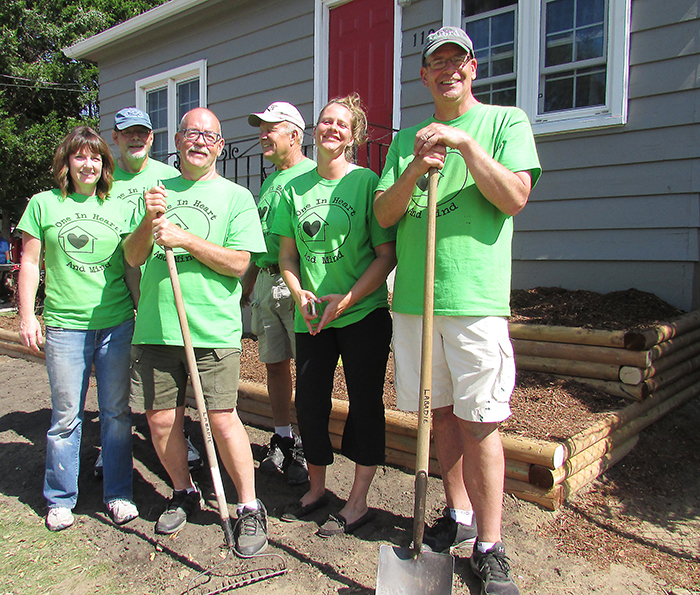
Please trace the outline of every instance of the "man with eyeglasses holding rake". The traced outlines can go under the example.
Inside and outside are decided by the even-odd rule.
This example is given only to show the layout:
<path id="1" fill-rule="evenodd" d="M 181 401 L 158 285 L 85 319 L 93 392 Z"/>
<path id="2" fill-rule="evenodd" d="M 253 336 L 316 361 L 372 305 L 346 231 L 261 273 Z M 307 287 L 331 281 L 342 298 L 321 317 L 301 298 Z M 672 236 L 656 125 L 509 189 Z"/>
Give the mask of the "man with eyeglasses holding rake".
<path id="1" fill-rule="evenodd" d="M 240 304 L 241 292 L 240 278 L 247 269 L 251 254 L 266 251 L 260 221 L 252 194 L 246 189 L 220 176 L 216 170 L 216 162 L 224 147 L 219 120 L 210 110 L 196 107 L 184 115 L 175 138 L 183 175 L 166 181 L 146 192 L 144 201 L 134 215 L 131 232 L 124 240 L 124 256 L 133 267 L 145 263 L 132 349 L 132 395 L 143 401 L 154 447 L 173 484 L 173 496 L 156 525 L 156 533 L 175 534 L 200 507 L 201 496 L 189 473 L 183 426 L 188 368 L 164 250 L 171 247 L 177 263 L 191 335 L 213 435 L 222 461 L 236 488 L 239 500 L 237 521 L 234 526 L 234 550 L 243 558 L 261 553 L 267 547 L 267 518 L 264 506 L 256 497 L 253 458 L 247 433 L 236 411 L 240 362 L 242 325 Z"/>
<path id="2" fill-rule="evenodd" d="M 498 425 L 510 415 L 509 399 L 515 383 L 514 356 L 508 333 L 511 263 L 512 217 L 524 207 L 541 171 L 530 124 L 525 114 L 517 108 L 485 105 L 476 100 L 471 90 L 478 71 L 472 41 L 462 29 L 444 27 L 428 36 L 422 52 L 421 80 L 433 97 L 435 112 L 429 120 L 398 133 L 389 150 L 375 200 L 375 213 L 381 226 L 388 227 L 398 222 L 397 249 L 398 263 L 393 297 L 395 378 L 398 408 L 417 411 L 418 403 L 426 230 L 427 174 L 431 168 L 439 168 L 432 390 L 434 436 L 447 503 L 443 517 L 426 530 L 424 544 L 436 553 L 474 542 L 470 565 L 482 583 L 481 594 L 518 595 L 500 535 L 505 461 Z"/>

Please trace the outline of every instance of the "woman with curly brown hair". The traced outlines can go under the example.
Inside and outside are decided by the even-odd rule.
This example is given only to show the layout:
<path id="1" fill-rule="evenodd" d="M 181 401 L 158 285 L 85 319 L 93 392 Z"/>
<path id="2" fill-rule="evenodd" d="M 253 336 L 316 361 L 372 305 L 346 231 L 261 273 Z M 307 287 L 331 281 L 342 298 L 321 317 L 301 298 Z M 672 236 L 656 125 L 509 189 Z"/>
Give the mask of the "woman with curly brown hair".
<path id="1" fill-rule="evenodd" d="M 286 507 L 282 520 L 295 521 L 326 505 L 328 500 L 325 490 L 326 469 L 333 461 L 333 449 L 328 430 L 334 372 L 341 357 L 348 390 L 349 410 L 343 433 L 341 452 L 355 463 L 355 478 L 345 505 L 337 514 L 331 514 L 317 533 L 323 537 L 352 532 L 372 518 L 367 503 L 367 494 L 378 465 L 384 461 L 385 435 L 383 387 L 391 335 L 391 321 L 388 308 L 386 278 L 396 262 L 394 229 L 383 230 L 375 219 L 372 206 L 378 175 L 353 163 L 353 148 L 366 140 L 367 121 L 357 93 L 329 102 L 321 111 L 314 133 L 317 150 L 317 168 L 295 178 L 285 188 L 272 232 L 280 235 L 280 268 L 299 310 L 295 319 L 296 345 L 296 411 L 308 466 L 310 487 L 300 500 Z"/>
<path id="2" fill-rule="evenodd" d="M 49 530 L 58 531 L 73 525 L 72 509 L 76 506 L 83 416 L 91 369 L 95 366 L 104 468 L 103 499 L 115 523 L 124 524 L 139 515 L 132 499 L 132 474 L 131 418 L 129 406 L 129 381 L 130 348 L 133 329 L 133 303 L 125 283 L 121 236 L 130 214 L 125 202 L 108 197 L 111 186 L 114 162 L 106 142 L 88 126 L 78 126 L 67 135 L 56 150 L 52 167 L 57 189 L 38 193 L 32 197 L 17 227 L 23 232 L 23 248 L 19 280 L 20 332 L 24 344 L 38 352 L 45 340 L 34 307 L 40 272 L 40 258 L 43 248 L 46 268 L 44 314 L 46 328 L 45 353 L 51 391 L 52 417 L 47 437 L 47 456 L 44 487 L 48 508 L 46 525 Z"/>

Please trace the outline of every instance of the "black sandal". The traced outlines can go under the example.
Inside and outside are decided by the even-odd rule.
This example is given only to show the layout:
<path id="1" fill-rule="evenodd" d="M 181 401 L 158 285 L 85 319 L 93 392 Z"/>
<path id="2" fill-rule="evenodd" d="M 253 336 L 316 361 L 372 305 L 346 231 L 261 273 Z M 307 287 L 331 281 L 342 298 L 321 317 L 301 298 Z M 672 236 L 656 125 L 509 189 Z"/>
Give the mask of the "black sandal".
<path id="1" fill-rule="evenodd" d="M 308 505 L 303 505 L 300 500 L 294 502 L 286 506 L 281 517 L 281 520 L 287 522 L 293 522 L 298 520 L 327 505 L 329 501 L 329 497 L 325 494 Z"/>

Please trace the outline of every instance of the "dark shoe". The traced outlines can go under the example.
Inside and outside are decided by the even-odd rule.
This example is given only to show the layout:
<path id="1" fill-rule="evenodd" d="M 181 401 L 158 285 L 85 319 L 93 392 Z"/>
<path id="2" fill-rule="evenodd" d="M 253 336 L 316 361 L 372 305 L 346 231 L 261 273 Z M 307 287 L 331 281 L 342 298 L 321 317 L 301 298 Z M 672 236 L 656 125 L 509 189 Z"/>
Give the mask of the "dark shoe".
<path id="1" fill-rule="evenodd" d="M 263 552 L 267 547 L 268 543 L 267 534 L 267 515 L 265 507 L 260 500 L 256 500 L 260 509 L 245 509 L 239 515 L 234 527 L 234 550 L 238 556 L 245 558 L 252 557 Z"/>
<path id="2" fill-rule="evenodd" d="M 190 518 L 200 509 L 201 503 L 201 495 L 199 491 L 188 493 L 184 490 L 174 492 L 166 510 L 160 516 L 155 529 L 156 533 L 161 534 L 170 534 L 175 533 L 183 528 L 189 518 Z"/>
<path id="3" fill-rule="evenodd" d="M 475 521 L 473 517 L 471 525 L 460 524 L 451 517 L 449 508 L 444 508 L 443 517 L 439 518 L 434 524 L 425 531 L 424 540 L 424 546 L 430 551 L 438 553 L 448 552 L 457 547 L 469 542 L 473 543 L 477 536 L 477 529 Z"/>
<path id="4" fill-rule="evenodd" d="M 283 437 L 275 433 L 272 437 L 265 456 L 260 465 L 260 469 L 265 472 L 273 474 L 284 474 L 289 485 L 299 485 L 308 482 L 308 473 L 307 464 L 304 456 L 302 443 L 300 438 L 295 434 L 290 437 Z"/>
<path id="5" fill-rule="evenodd" d="M 301 501 L 294 502 L 286 506 L 281 517 L 281 520 L 287 522 L 292 522 L 296 521 L 327 505 L 329 501 L 329 497 L 325 494 L 308 505 L 302 505 Z"/>
<path id="6" fill-rule="evenodd" d="M 284 464 L 285 456 L 282 447 L 282 442 L 283 438 L 277 434 L 273 434 L 270 443 L 267 447 L 267 451 L 259 467 L 263 472 L 274 474 L 284 474 Z"/>
<path id="7" fill-rule="evenodd" d="M 348 524 L 346 519 L 341 514 L 331 514 L 326 522 L 321 526 L 317 532 L 317 535 L 324 538 L 342 534 L 350 534 L 370 521 L 373 516 L 372 510 L 368 510 L 364 515 L 352 523 Z"/>
<path id="8" fill-rule="evenodd" d="M 510 569 L 510 561 L 506 556 L 504 544 L 498 541 L 491 549 L 484 553 L 479 552 L 475 544 L 473 553 L 470 562 L 472 570 L 482 583 L 481 595 L 519 595 L 519 591 L 511 576 Z"/>
<path id="9" fill-rule="evenodd" d="M 298 485 L 303 484 L 309 481 L 307 464 L 304 455 L 303 446 L 300 437 L 293 433 L 293 438 L 282 438 L 281 443 L 281 448 L 284 455 L 284 459 L 283 466 L 284 474 L 289 485 Z"/>

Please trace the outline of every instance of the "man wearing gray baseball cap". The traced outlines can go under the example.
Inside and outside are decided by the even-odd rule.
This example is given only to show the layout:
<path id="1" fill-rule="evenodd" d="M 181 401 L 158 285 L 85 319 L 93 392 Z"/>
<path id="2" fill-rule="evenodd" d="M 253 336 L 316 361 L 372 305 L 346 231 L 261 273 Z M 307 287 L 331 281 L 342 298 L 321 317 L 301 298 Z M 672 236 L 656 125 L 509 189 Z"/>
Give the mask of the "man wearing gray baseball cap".
<path id="1" fill-rule="evenodd" d="M 109 195 L 129 203 L 134 210 L 143 199 L 145 191 L 157 185 L 161 181 L 176 177 L 181 173 L 176 168 L 149 157 L 150 150 L 154 139 L 151 120 L 148 114 L 134 107 L 127 107 L 116 112 L 112 140 L 121 153 L 115 159 L 114 181 Z M 137 307 L 140 294 L 139 288 L 142 270 L 138 267 L 132 267 L 125 263 L 125 280 L 135 306 Z M 191 467 L 201 466 L 201 456 L 187 436 L 188 452 L 188 461 Z M 100 451 L 94 467 L 94 475 L 99 478 L 102 474 L 102 455 Z"/>
<path id="2" fill-rule="evenodd" d="M 422 54 L 421 81 L 432 93 L 435 115 L 423 123 L 398 132 L 391 145 L 375 199 L 375 212 L 380 225 L 387 227 L 398 223 L 397 250 L 398 262 L 393 299 L 395 381 L 398 408 L 415 411 L 418 407 L 426 230 L 426 176 L 431 168 L 439 168 L 436 266 L 432 400 L 434 436 L 447 504 L 443 517 L 425 531 L 425 544 L 438 553 L 472 542 L 471 567 L 482 583 L 482 593 L 493 595 L 519 595 L 501 537 L 501 524 L 505 461 L 498 427 L 510 414 L 509 400 L 516 380 L 513 350 L 508 333 L 513 217 L 524 207 L 541 171 L 531 127 L 526 115 L 517 108 L 481 104 L 474 96 L 472 86 L 478 72 L 472 41 L 464 31 L 455 27 L 444 27 L 428 36 Z"/>
<path id="3" fill-rule="evenodd" d="M 248 122 L 260 130 L 259 139 L 264 157 L 275 165 L 275 171 L 263 180 L 259 197 L 258 208 L 268 253 L 251 255 L 251 263 L 242 280 L 243 290 L 241 305 L 252 304 L 252 328 L 258 339 L 259 359 L 266 365 L 268 390 L 275 431 L 259 468 L 263 471 L 284 476 L 289 484 L 296 485 L 308 482 L 308 473 L 301 440 L 293 431 L 291 424 L 292 381 L 290 364 L 295 352 L 294 312 L 295 303 L 281 275 L 278 262 L 280 241 L 278 236 L 269 232 L 277 210 L 283 187 L 291 180 L 315 167 L 316 163 L 303 155 L 302 146 L 305 123 L 298 109 L 288 102 L 273 102 L 263 112 L 250 114 Z M 255 300 L 251 302 L 251 295 L 255 287 Z"/>

